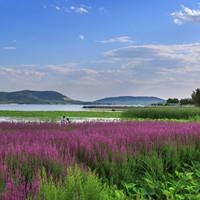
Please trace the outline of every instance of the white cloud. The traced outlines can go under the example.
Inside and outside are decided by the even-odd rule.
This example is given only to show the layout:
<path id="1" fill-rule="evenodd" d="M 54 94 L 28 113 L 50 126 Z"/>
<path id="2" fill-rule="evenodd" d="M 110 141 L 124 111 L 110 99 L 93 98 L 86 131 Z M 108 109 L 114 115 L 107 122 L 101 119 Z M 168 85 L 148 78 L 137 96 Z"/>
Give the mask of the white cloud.
<path id="1" fill-rule="evenodd" d="M 1 48 L 4 50 L 16 50 L 16 47 L 12 46 L 6 46 Z"/>
<path id="2" fill-rule="evenodd" d="M 183 97 L 190 94 L 190 92 L 200 84 L 200 80 L 198 77 L 200 70 L 200 43 L 192 43 L 190 44 L 153 45 L 152 44 L 142 45 L 134 45 L 122 48 L 115 49 L 105 52 L 104 55 L 107 58 L 115 62 L 115 64 L 122 71 L 124 71 L 123 76 L 126 76 L 128 81 L 131 82 L 130 85 L 134 85 L 134 88 L 140 88 L 140 92 L 145 92 L 149 87 L 149 91 L 155 92 L 161 96 L 166 97 L 171 93 L 171 95 L 175 94 L 179 97 Z"/>
<path id="3" fill-rule="evenodd" d="M 182 5 L 182 9 L 180 11 L 171 13 L 171 15 L 174 19 L 174 23 L 180 25 L 186 22 L 189 22 L 200 23 L 200 9 L 191 9 Z"/>
<path id="4" fill-rule="evenodd" d="M 156 60 L 160 61 L 160 59 L 177 60 L 189 63 L 200 63 L 200 43 L 193 43 L 189 44 L 182 44 L 162 45 L 156 45 L 152 44 L 142 45 L 132 45 L 127 47 L 116 49 L 111 50 L 104 53 L 105 56 L 108 57 L 119 60 L 131 60 L 135 59 L 143 61 L 148 61 L 158 59 Z"/>
<path id="5" fill-rule="evenodd" d="M 73 71 L 74 71 L 74 70 L 76 66 L 76 64 L 74 63 L 69 63 L 67 64 L 57 65 L 49 64 L 45 66 L 45 68 L 52 72 L 54 72 L 62 74 L 68 74 Z"/>
<path id="6" fill-rule="evenodd" d="M 70 7 L 71 11 L 72 11 L 79 14 L 85 14 L 89 13 L 89 7 L 84 5 L 80 5 L 80 6 L 75 7 L 77 6 L 72 6 Z"/>
<path id="7" fill-rule="evenodd" d="M 40 79 L 46 75 L 46 73 L 41 71 L 38 71 L 28 67 L 22 67 L 24 68 L 20 67 L 23 65 L 20 65 L 16 66 L 0 66 L 0 75 L 2 75 L 10 77 L 17 79 L 22 79 L 26 77 L 27 78 L 31 78 L 31 79 L 33 78 Z"/>
<path id="8" fill-rule="evenodd" d="M 84 39 L 85 41 L 85 36 L 82 34 L 80 34 L 79 37 L 79 39 L 83 41 Z"/>
<path id="9" fill-rule="evenodd" d="M 98 42 L 106 44 L 111 43 L 133 43 L 134 42 L 132 38 L 133 37 L 127 36 L 118 36 L 120 37 L 116 37 L 105 40 L 100 41 Z"/>
<path id="10" fill-rule="evenodd" d="M 59 11 L 61 10 L 61 7 L 59 6 L 55 6 L 55 9 Z"/>
<path id="11" fill-rule="evenodd" d="M 92 7 L 82 4 L 78 4 L 72 5 L 71 3 L 71 7 L 68 1 L 67 3 L 67 0 L 62 0 L 64 1 L 55 1 L 54 3 L 50 4 L 46 5 L 48 4 L 42 4 L 42 8 L 45 9 L 50 8 L 61 12 L 70 13 L 84 14 L 88 14 L 90 10 Z M 103 12 L 106 10 L 103 7 L 101 8 L 96 8 L 99 12 Z"/>
<path id="12" fill-rule="evenodd" d="M 70 12 L 68 8 L 66 6 L 56 5 L 57 6 L 53 6 L 57 11 L 69 13 Z"/>
<path id="13" fill-rule="evenodd" d="M 73 98 L 88 100 L 99 98 L 106 96 L 133 95 L 149 95 L 158 96 L 166 98 L 173 97 L 188 97 L 195 88 L 199 87 L 200 83 L 199 75 L 200 71 L 200 43 L 192 43 L 190 44 L 171 44 L 167 45 L 157 44 L 135 45 L 131 45 L 123 48 L 113 49 L 104 53 L 104 57 L 95 61 L 84 63 L 47 64 L 46 65 L 34 64 L 24 64 L 12 66 L 0 66 L 0 90 L 15 90 L 22 89 L 25 81 L 29 89 L 52 90 L 60 91 Z"/>

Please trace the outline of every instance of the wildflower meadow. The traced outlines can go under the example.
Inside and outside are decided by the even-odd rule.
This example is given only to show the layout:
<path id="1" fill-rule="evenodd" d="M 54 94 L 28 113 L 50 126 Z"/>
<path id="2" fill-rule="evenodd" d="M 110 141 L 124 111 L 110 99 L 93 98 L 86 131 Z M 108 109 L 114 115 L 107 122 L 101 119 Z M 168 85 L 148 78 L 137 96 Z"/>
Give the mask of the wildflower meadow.
<path id="1" fill-rule="evenodd" d="M 69 199 L 102 200 L 117 199 L 121 200 L 132 199 L 164 199 L 162 200 L 200 199 L 199 191 L 200 177 L 200 124 L 196 123 L 164 122 L 116 122 L 110 123 L 94 122 L 88 123 L 74 123 L 61 125 L 54 123 L 0 123 L 0 199 L 5 200 L 30 200 Z"/>

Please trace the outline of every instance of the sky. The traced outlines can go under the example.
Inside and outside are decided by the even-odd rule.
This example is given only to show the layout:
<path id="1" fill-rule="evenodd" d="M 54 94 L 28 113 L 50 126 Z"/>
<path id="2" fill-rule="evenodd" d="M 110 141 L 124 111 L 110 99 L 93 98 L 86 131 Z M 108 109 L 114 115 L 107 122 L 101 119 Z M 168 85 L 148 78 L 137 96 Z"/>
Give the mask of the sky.
<path id="1" fill-rule="evenodd" d="M 200 1 L 194 0 L 109 0 L 0 0 L 0 91 L 35 90 L 53 90 L 75 99 L 86 100 L 93 100 L 109 96 L 155 96 L 167 99 L 175 97 L 182 98 L 189 98 L 193 90 L 200 86 Z"/>

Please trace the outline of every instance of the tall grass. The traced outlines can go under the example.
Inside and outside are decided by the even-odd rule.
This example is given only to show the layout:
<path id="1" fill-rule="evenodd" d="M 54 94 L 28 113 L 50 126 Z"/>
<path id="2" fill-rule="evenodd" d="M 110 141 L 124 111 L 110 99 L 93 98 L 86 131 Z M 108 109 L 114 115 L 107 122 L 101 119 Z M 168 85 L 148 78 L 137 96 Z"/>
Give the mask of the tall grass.
<path id="1" fill-rule="evenodd" d="M 89 170 L 89 171 L 80 170 L 80 168 L 76 166 L 74 167 L 70 167 L 67 171 L 67 176 L 65 176 L 63 181 L 59 181 L 58 180 L 57 185 L 50 176 L 50 179 L 46 174 L 45 169 L 43 172 L 41 177 L 42 177 L 41 185 L 39 195 L 38 193 L 37 198 L 42 200 L 44 199 L 51 200 L 49 199 L 68 200 L 79 200 L 77 199 L 86 200 L 117 200 L 126 199 L 125 195 L 117 189 L 109 187 L 107 184 L 104 183 L 98 178 L 99 177 Z M 120 196 L 116 195 L 120 192 Z"/>
<path id="2" fill-rule="evenodd" d="M 144 108 L 136 108 L 129 110 L 123 112 L 121 116 L 126 119 L 131 118 L 154 119 L 175 119 L 182 120 L 180 119 L 187 120 L 200 120 L 200 108 L 198 107 L 146 107 Z"/>

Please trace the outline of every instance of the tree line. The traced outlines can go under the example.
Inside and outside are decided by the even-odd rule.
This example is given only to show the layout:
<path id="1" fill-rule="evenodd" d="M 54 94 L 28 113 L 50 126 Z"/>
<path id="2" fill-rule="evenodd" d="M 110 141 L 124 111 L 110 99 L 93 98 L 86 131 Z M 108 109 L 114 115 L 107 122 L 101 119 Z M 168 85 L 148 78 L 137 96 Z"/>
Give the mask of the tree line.
<path id="1" fill-rule="evenodd" d="M 167 105 L 173 104 L 188 105 L 193 105 L 200 106 L 200 89 L 198 88 L 192 92 L 191 97 L 192 98 L 188 98 L 180 99 L 180 100 L 177 98 L 169 98 L 166 102 Z"/>

